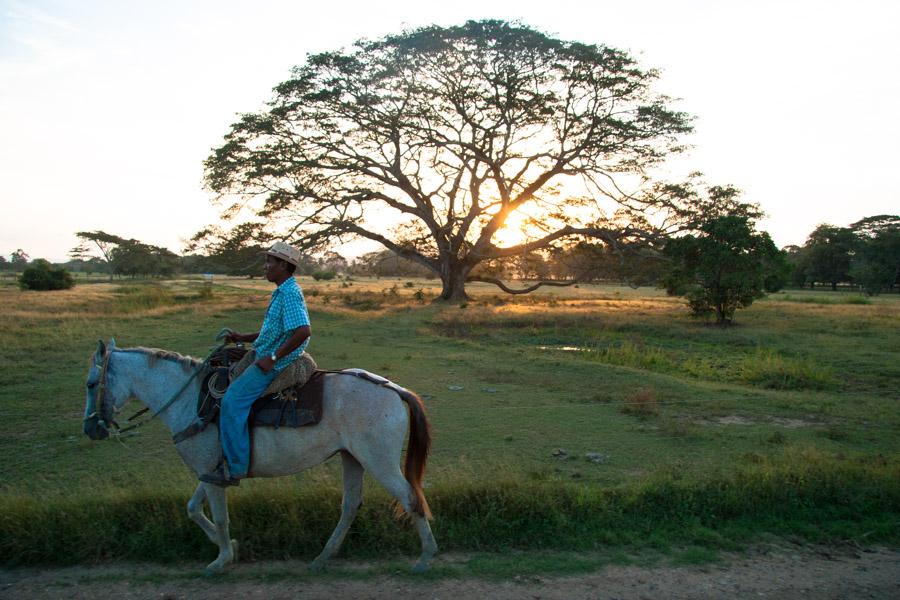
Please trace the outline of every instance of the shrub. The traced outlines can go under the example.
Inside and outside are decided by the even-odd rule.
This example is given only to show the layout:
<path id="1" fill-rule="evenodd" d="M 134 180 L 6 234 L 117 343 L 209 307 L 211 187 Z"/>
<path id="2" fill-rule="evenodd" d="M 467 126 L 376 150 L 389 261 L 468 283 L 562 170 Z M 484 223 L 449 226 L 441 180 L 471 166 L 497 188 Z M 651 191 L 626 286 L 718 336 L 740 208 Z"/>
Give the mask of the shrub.
<path id="1" fill-rule="evenodd" d="M 638 390 L 628 397 L 621 409 L 621 413 L 642 418 L 655 416 L 659 414 L 658 407 L 658 402 L 655 389 L 651 387 L 646 387 Z"/>
<path id="2" fill-rule="evenodd" d="M 360 311 L 377 310 L 381 308 L 381 302 L 372 294 L 361 294 L 353 295 L 347 294 L 342 297 L 342 303 L 347 307 L 351 309 Z"/>
<path id="3" fill-rule="evenodd" d="M 65 269 L 61 267 L 55 267 L 45 260 L 37 259 L 31 265 L 24 270 L 18 281 L 21 289 L 39 290 L 43 291 L 52 290 L 69 289 L 75 285 L 75 281 L 69 272 Z"/>
<path id="4" fill-rule="evenodd" d="M 312 277 L 317 281 L 324 280 L 328 281 L 334 279 L 336 276 L 336 272 L 332 270 L 317 270 L 312 273 Z"/>

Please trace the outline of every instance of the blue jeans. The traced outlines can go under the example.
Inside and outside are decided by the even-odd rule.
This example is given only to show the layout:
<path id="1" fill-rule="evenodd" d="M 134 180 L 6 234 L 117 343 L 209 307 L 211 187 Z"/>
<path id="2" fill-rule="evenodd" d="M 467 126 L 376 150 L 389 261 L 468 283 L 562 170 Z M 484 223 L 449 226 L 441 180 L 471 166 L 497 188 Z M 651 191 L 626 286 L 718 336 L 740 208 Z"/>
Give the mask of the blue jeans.
<path id="1" fill-rule="evenodd" d="M 252 405 L 270 384 L 277 374 L 274 369 L 265 374 L 254 364 L 249 367 L 234 381 L 230 384 L 222 400 L 219 424 L 221 442 L 231 477 L 245 477 L 249 469 L 250 447 L 248 416 Z"/>

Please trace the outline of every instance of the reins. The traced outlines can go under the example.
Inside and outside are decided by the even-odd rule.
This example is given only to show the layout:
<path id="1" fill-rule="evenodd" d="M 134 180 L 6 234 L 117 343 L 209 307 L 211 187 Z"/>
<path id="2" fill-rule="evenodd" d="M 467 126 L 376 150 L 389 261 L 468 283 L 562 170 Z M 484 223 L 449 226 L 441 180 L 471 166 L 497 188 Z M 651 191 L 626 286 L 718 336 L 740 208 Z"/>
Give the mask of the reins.
<path id="1" fill-rule="evenodd" d="M 172 405 L 175 401 L 198 375 L 206 369 L 211 358 L 226 346 L 227 342 L 212 349 L 184 383 L 164 404 L 147 418 L 132 424 L 124 428 L 120 428 L 117 422 L 111 418 L 109 423 L 116 427 L 115 435 L 120 435 L 143 426 L 155 418 Z M 103 408 L 103 396 L 106 386 L 106 378 L 110 357 L 113 351 L 108 351 L 105 356 L 101 370 L 97 401 L 102 414 Z M 130 422 L 148 412 L 150 407 L 144 407 L 128 418 L 125 422 Z M 217 342 L 233 332 L 228 328 L 223 328 L 216 337 Z"/>

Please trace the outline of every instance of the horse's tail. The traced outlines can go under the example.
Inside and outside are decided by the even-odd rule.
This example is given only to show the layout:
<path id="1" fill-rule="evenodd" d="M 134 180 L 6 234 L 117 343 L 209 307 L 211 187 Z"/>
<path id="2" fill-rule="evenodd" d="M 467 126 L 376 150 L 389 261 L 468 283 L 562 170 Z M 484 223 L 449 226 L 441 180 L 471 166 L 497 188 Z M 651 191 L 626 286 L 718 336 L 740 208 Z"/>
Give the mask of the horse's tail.
<path id="1" fill-rule="evenodd" d="M 407 403 L 410 413 L 410 427 L 405 465 L 405 478 L 412 487 L 414 494 L 411 507 L 413 512 L 428 519 L 433 517 L 423 491 L 423 483 L 427 459 L 431 448 L 431 425 L 427 417 L 424 405 L 420 397 L 413 392 L 398 386 L 396 390 L 402 399 Z M 395 510 L 399 516 L 403 513 L 403 508 L 398 505 Z"/>

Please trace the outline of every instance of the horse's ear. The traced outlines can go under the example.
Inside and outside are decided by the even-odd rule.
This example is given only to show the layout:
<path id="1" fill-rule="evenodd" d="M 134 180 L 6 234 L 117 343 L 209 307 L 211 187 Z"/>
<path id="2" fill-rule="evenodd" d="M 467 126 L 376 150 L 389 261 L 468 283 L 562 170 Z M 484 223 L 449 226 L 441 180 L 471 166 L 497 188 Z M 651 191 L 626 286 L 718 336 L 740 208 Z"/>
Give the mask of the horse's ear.
<path id="1" fill-rule="evenodd" d="M 108 349 L 111 353 L 116 347 L 116 343 L 114 338 L 111 338 L 108 344 Z"/>
<path id="2" fill-rule="evenodd" d="M 102 360 L 102 359 L 106 352 L 106 348 L 102 340 L 98 340 L 98 347 L 94 358 L 98 361 Z"/>

